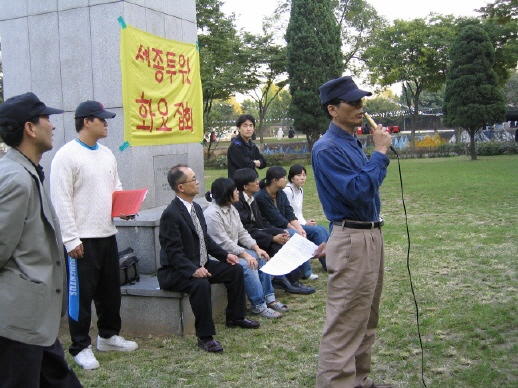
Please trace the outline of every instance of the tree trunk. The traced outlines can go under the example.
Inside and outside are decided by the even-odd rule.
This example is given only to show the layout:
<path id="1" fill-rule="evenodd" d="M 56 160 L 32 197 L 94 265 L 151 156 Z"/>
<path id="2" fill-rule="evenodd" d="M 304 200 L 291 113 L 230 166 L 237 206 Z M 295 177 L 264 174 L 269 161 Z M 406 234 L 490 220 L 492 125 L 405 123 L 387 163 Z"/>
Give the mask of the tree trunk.
<path id="1" fill-rule="evenodd" d="M 259 140 L 262 145 L 264 142 L 264 132 L 265 128 L 266 127 L 262 126 L 258 129 L 259 136 Z"/>
<path id="2" fill-rule="evenodd" d="M 477 160 L 476 150 L 475 143 L 475 135 L 477 131 L 477 130 L 470 129 L 468 130 L 470 137 L 470 150 L 471 160 Z"/>
<path id="3" fill-rule="evenodd" d="M 314 144 L 319 138 L 320 136 L 320 132 L 317 130 L 309 130 L 306 132 L 306 136 L 308 143 L 308 151 L 311 152 Z"/>

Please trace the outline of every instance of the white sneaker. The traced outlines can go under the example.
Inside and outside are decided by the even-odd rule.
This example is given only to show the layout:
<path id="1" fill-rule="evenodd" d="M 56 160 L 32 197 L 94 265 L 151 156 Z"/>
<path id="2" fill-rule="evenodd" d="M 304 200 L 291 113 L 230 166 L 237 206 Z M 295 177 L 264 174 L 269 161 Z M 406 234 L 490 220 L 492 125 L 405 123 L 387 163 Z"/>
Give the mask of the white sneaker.
<path id="1" fill-rule="evenodd" d="M 132 351 L 138 348 L 137 342 L 131 341 L 127 341 L 122 336 L 115 335 L 107 339 L 101 338 L 99 335 L 97 338 L 97 349 L 100 351 Z"/>
<path id="2" fill-rule="evenodd" d="M 318 279 L 319 277 L 317 274 L 313 273 L 306 279 L 313 280 Z"/>
<path id="3" fill-rule="evenodd" d="M 95 369 L 100 367 L 100 365 L 98 361 L 95 357 L 91 349 L 91 345 L 90 347 L 84 349 L 74 357 L 75 362 L 79 365 L 84 369 L 89 370 Z"/>

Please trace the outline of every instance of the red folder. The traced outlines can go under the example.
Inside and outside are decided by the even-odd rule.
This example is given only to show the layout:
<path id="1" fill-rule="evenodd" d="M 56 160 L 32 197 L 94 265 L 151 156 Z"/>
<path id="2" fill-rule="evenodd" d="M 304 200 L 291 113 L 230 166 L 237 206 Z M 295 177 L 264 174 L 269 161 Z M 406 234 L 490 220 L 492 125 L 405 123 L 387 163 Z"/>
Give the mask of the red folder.
<path id="1" fill-rule="evenodd" d="M 114 191 L 112 199 L 112 217 L 119 217 L 121 213 L 127 216 L 133 216 L 137 214 L 140 209 L 143 202 L 147 194 L 148 190 L 144 188 L 135 190 L 130 190 Z"/>

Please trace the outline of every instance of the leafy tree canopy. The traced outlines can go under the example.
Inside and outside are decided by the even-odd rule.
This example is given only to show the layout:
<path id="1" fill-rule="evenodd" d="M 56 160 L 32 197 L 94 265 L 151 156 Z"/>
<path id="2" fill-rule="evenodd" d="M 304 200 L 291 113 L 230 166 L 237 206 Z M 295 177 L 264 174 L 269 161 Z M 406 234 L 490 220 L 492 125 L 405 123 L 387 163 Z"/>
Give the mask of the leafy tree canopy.
<path id="1" fill-rule="evenodd" d="M 196 0 L 198 32 L 198 39 L 200 51 L 200 61 L 205 117 L 209 114 L 215 100 L 226 100 L 236 92 L 245 92 L 258 85 L 252 69 L 253 65 L 250 53 L 234 27 L 234 15 L 225 16 L 221 10 L 222 1 L 217 0 Z"/>
<path id="2" fill-rule="evenodd" d="M 387 86 L 402 82 L 404 100 L 408 110 L 412 113 L 412 141 L 417 127 L 421 94 L 426 90 L 431 91 L 438 91 L 444 83 L 448 60 L 448 47 L 456 33 L 454 16 L 446 16 L 431 14 L 425 19 L 420 18 L 409 21 L 395 20 L 393 24 L 374 32 L 372 45 L 368 47 L 363 56 L 369 68 L 369 76 L 371 83 Z"/>
<path id="3" fill-rule="evenodd" d="M 500 24 L 515 23 L 518 19 L 518 4 L 516 0 L 496 0 L 494 3 L 488 4 L 477 11 L 483 14 L 482 17 L 485 19 L 493 19 Z"/>
<path id="4" fill-rule="evenodd" d="M 471 25 L 463 28 L 457 36 L 450 49 L 450 61 L 446 83 L 443 112 L 445 124 L 454 127 L 461 127 L 469 131 L 471 140 L 470 147 L 472 159 L 476 159 L 476 155 L 474 142 L 476 132 L 485 124 L 503 121 L 506 112 L 503 95 L 498 87 L 498 77 L 493 68 L 495 53 L 488 35 L 482 28 Z"/>
<path id="5" fill-rule="evenodd" d="M 506 84 L 503 90 L 505 96 L 506 106 L 513 109 L 518 109 L 518 72 L 515 71 Z"/>
<path id="6" fill-rule="evenodd" d="M 305 132 L 310 148 L 325 129 L 328 121 L 321 107 L 319 99 L 319 87 L 328 80 L 341 76 L 343 69 L 343 60 L 339 27 L 333 14 L 333 10 L 329 2 L 309 0 L 292 0 L 290 19 L 286 34 L 287 48 L 287 66 L 290 82 L 290 92 L 292 96 L 292 103 L 290 109 L 290 115 L 294 120 L 294 129 Z"/>
<path id="7" fill-rule="evenodd" d="M 385 19 L 379 16 L 375 8 L 365 0 L 335 0 L 334 13 L 337 21 L 339 25 L 342 42 L 342 48 L 344 59 L 344 66 L 351 74 L 361 77 L 366 69 L 365 63 L 362 59 L 363 53 L 367 47 L 371 46 L 372 40 L 373 32 L 381 28 L 385 27 L 387 23 Z"/>

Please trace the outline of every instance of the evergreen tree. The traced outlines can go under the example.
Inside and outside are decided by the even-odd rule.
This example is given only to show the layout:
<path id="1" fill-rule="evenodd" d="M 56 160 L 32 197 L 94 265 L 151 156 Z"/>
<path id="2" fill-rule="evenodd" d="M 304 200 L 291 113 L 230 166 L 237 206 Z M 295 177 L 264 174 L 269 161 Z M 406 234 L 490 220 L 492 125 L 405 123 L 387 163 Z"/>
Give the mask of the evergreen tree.
<path id="1" fill-rule="evenodd" d="M 495 123 L 504 119 L 506 112 L 503 94 L 498 88 L 498 77 L 493 68 L 495 52 L 488 35 L 482 28 L 475 26 L 467 26 L 460 31 L 450 49 L 450 61 L 447 73 L 443 111 L 445 125 L 464 128 L 470 134 L 470 152 L 472 160 L 476 160 L 475 137 L 478 130 L 487 123 Z"/>
<path id="2" fill-rule="evenodd" d="M 340 30 L 333 13 L 332 1 L 324 0 L 292 0 L 290 18 L 286 34 L 287 48 L 287 67 L 292 98 L 290 109 L 290 115 L 294 120 L 294 128 L 306 134 L 310 148 L 328 126 L 328 120 L 321 106 L 319 99 L 319 87 L 328 80 L 341 76 L 344 68 L 341 47 Z"/>

